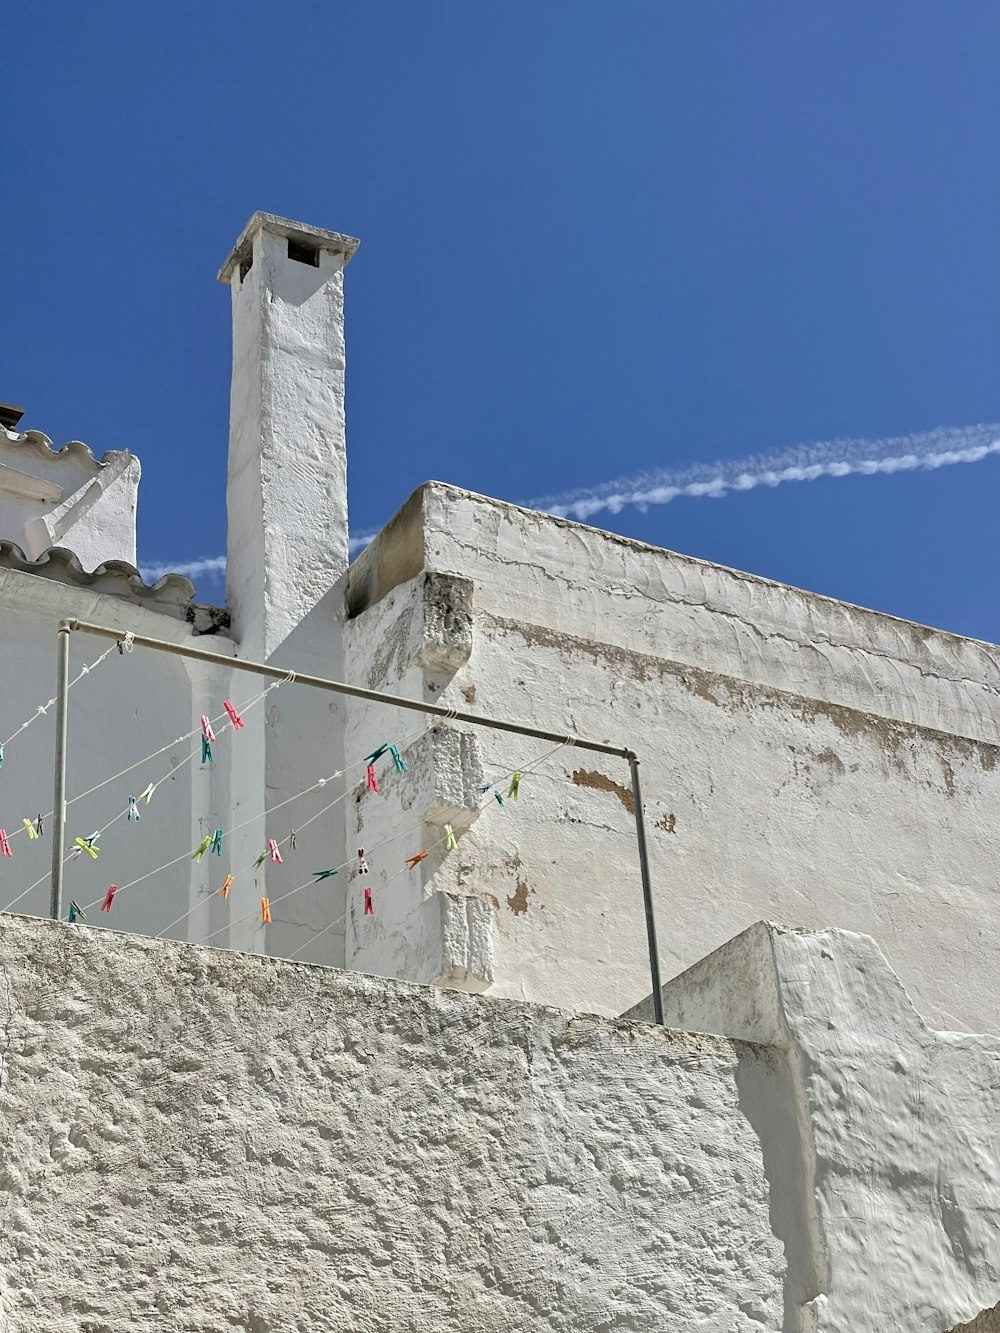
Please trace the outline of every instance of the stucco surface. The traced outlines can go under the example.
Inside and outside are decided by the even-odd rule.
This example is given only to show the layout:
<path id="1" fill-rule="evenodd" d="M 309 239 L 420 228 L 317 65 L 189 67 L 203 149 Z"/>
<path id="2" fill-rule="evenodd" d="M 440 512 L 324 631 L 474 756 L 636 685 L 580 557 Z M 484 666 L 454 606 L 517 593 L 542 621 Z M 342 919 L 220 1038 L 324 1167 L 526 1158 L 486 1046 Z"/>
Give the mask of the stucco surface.
<path id="1" fill-rule="evenodd" d="M 1000 946 L 996 892 L 1000 839 L 992 812 L 1000 798 L 997 649 L 433 483 L 416 495 L 363 560 L 352 582 L 358 662 L 378 660 L 394 629 L 380 608 L 415 597 L 419 576 L 390 585 L 414 566 L 471 583 L 471 631 L 465 664 L 423 673 L 419 687 L 439 702 L 634 747 L 640 753 L 664 975 L 677 973 L 761 916 L 864 931 L 878 939 L 927 1019 L 942 1028 L 1000 1030 L 994 959 Z M 627 765 L 567 748 L 539 768 L 506 819 L 478 819 L 425 888 L 478 900 L 489 919 L 492 991 L 533 1000 L 619 1013 L 648 990 L 648 966 Z M 502 773 L 546 749 L 480 732 L 484 770 Z M 408 665 L 395 678 L 408 691 L 415 687 Z"/>
<path id="2" fill-rule="evenodd" d="M 737 1074 L 765 1086 L 773 1074 L 766 1052 L 718 1038 L 696 1037 L 264 959 L 2 916 L 0 923 L 2 1165 L 0 1169 L 0 1326 L 4 1333 L 121 1333 L 135 1328 L 210 1333 L 364 1329 L 504 1332 L 619 1329 L 752 1333 L 782 1328 L 782 1247 L 771 1231 L 760 1146 L 740 1106 Z"/>

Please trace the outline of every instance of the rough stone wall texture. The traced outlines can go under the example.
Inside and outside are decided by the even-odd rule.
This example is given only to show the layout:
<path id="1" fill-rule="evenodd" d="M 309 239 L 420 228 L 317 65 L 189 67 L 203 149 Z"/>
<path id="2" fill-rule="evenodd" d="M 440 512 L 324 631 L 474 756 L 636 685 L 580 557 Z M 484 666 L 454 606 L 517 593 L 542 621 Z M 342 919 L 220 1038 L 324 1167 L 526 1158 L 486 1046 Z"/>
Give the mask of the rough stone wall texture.
<path id="1" fill-rule="evenodd" d="M 421 570 L 471 581 L 472 632 L 465 664 L 424 674 L 424 687 L 443 703 L 635 747 L 640 752 L 665 976 L 679 972 L 758 917 L 863 931 L 876 937 L 929 1021 L 946 1028 L 1000 1030 L 1000 996 L 994 982 L 1000 923 L 996 899 L 1000 837 L 992 812 L 1000 799 L 999 650 L 432 483 L 416 494 L 352 571 L 348 595 L 358 651 L 377 658 L 383 606 L 418 586 Z M 538 768 L 504 819 L 480 817 L 426 879 L 425 890 L 475 900 L 488 926 L 492 993 L 618 1013 L 648 990 L 646 947 L 627 764 L 566 749 Z M 542 754 L 546 748 L 485 731 L 479 737 L 487 778 Z M 395 942 L 391 967 L 402 968 Z"/>
<path id="2" fill-rule="evenodd" d="M 136 1328 L 204 1333 L 402 1329 L 492 1333 L 616 1329 L 749 1333 L 782 1329 L 782 1245 L 772 1232 L 760 1143 L 740 1104 L 748 1083 L 765 1099 L 774 1073 L 771 1055 L 745 1043 L 675 1033 L 254 957 L 4 916 L 0 920 L 0 1328 L 5 1333 L 125 1333 Z"/>

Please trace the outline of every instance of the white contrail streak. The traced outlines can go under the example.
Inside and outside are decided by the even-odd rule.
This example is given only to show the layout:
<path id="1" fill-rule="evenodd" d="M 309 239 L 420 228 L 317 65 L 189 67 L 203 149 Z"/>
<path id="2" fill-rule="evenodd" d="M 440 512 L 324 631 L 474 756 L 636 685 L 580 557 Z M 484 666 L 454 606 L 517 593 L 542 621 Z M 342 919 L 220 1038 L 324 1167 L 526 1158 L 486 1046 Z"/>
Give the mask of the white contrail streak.
<path id="1" fill-rule="evenodd" d="M 643 511 L 651 506 L 666 504 L 680 497 L 719 498 L 760 487 L 860 475 L 885 475 L 913 471 L 931 471 L 954 464 L 973 463 L 1000 452 L 1000 425 L 986 424 L 960 428 L 944 428 L 928 432 L 876 440 L 838 440 L 800 446 L 777 453 L 697 465 L 681 470 L 658 470 L 629 478 L 532 500 L 528 507 L 583 522 L 602 512 L 617 514 L 630 505 Z M 142 565 L 143 577 L 153 580 L 173 571 L 193 578 L 225 571 L 224 555 L 183 563 L 156 562 Z M 350 537 L 351 555 L 368 545 L 376 533 L 365 533 Z"/>
<path id="2" fill-rule="evenodd" d="M 857 475 L 872 475 L 935 469 L 955 464 L 977 462 L 990 455 L 1000 453 L 1000 425 L 979 425 L 963 428 L 947 428 L 919 434 L 876 440 L 840 440 L 801 446 L 777 453 L 700 465 L 681 470 L 658 470 L 626 479 L 533 500 L 530 507 L 585 522 L 604 510 L 615 515 L 629 505 L 644 510 L 650 506 L 666 504 L 682 496 L 716 498 L 761 487 Z"/>

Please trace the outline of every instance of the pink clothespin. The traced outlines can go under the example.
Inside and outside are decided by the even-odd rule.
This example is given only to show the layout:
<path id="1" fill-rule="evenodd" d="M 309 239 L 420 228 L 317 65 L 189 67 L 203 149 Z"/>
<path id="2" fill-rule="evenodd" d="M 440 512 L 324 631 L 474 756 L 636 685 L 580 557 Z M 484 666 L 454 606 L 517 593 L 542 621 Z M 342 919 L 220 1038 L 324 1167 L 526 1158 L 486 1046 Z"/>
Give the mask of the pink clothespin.
<path id="1" fill-rule="evenodd" d="M 369 764 L 367 768 L 366 787 L 369 792 L 379 793 L 380 790 L 374 766 L 373 764 Z"/>
<path id="2" fill-rule="evenodd" d="M 115 896 L 118 890 L 116 885 L 111 884 L 108 889 L 100 909 L 103 912 L 111 913 L 112 908 L 112 904 Z"/>
<path id="3" fill-rule="evenodd" d="M 364 915 L 374 915 L 374 912 L 372 900 L 372 892 L 370 887 L 365 887 L 364 892 Z"/>
<path id="4" fill-rule="evenodd" d="M 370 873 L 368 864 L 364 854 L 364 848 L 358 848 L 359 868 L 359 873 L 366 876 Z"/>
<path id="5" fill-rule="evenodd" d="M 283 864 L 283 860 L 279 848 L 277 841 L 273 839 L 268 839 L 268 850 L 271 862 Z"/>
<path id="6" fill-rule="evenodd" d="M 223 700 L 223 706 L 230 719 L 234 731 L 245 727 L 245 724 L 230 700 Z"/>
<path id="7" fill-rule="evenodd" d="M 8 836 L 5 830 L 0 829 L 0 856 L 5 857 L 12 857 L 12 853 L 9 842 Z"/>
<path id="8" fill-rule="evenodd" d="M 201 715 L 200 720 L 202 732 L 205 740 L 211 743 L 216 741 L 216 737 L 212 728 L 210 718 L 206 715 Z"/>

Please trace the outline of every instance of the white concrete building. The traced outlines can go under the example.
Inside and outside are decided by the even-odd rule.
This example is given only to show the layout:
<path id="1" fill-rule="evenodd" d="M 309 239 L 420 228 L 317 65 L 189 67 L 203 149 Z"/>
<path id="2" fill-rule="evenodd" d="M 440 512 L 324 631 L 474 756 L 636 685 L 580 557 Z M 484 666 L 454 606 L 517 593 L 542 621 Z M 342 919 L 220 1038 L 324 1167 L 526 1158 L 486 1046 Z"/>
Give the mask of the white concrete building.
<path id="1" fill-rule="evenodd" d="M 226 609 L 194 604 L 192 584 L 173 574 L 148 587 L 135 569 L 136 458 L 51 442 L 0 414 L 1 818 L 13 855 L 0 858 L 0 908 L 44 917 L 49 897 L 56 626 L 67 617 L 218 654 L 222 664 L 115 645 L 70 691 L 68 843 L 102 829 L 96 859 L 80 848 L 65 862 L 66 896 L 87 910 L 82 928 L 0 916 L 0 1117 L 0 1333 L 45 1329 L 334 1329 L 820 1331 L 996 1329 L 1000 1284 L 997 1087 L 1000 1027 L 998 865 L 1000 650 L 429 481 L 350 565 L 346 479 L 344 277 L 358 242 L 340 234 L 255 213 L 218 276 L 231 287 L 233 339 Z M 668 1032 L 650 1028 L 649 975 L 628 765 L 617 759 L 487 730 L 238 672 L 240 658 L 633 749 L 641 756 Z M 211 764 L 200 762 L 199 717 L 224 717 L 223 700 L 235 701 L 246 727 L 218 733 Z M 136 938 L 157 936 L 350 969 L 345 974 Z M 366 789 L 364 757 L 392 742 L 407 770 L 377 759 L 378 793 Z M 73 674 L 105 653 L 107 640 L 73 635 Z M 193 853 L 222 828 L 222 855 Z M 254 865 L 272 838 L 283 858 Z"/>

